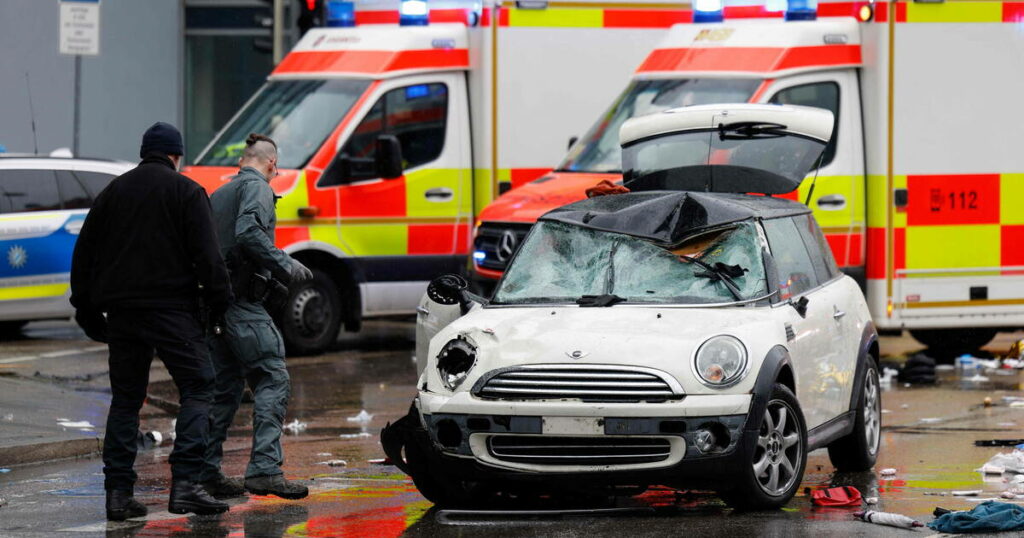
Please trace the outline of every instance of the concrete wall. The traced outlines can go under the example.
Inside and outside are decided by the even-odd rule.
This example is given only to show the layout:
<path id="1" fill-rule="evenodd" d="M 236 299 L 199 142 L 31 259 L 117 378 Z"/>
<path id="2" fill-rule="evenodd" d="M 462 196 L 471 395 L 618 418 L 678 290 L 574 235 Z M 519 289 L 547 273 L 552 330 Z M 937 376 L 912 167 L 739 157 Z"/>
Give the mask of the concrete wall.
<path id="1" fill-rule="evenodd" d="M 168 121 L 180 127 L 184 116 L 182 99 L 183 11 L 181 0 L 100 0 L 100 56 L 81 58 L 81 94 L 80 155 L 136 160 L 142 132 L 155 121 Z M 73 147 L 74 58 L 58 53 L 59 5 L 57 0 L 0 0 L 0 143 L 10 152 L 33 152 L 33 144 L 25 72 L 30 75 L 39 151 L 46 154 L 58 147 Z"/>

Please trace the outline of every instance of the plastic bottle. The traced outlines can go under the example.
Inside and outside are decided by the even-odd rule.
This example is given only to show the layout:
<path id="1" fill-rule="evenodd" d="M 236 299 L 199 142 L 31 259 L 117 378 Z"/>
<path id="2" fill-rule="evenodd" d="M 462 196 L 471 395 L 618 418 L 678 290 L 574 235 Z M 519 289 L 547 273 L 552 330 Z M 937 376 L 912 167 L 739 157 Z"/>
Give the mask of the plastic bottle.
<path id="1" fill-rule="evenodd" d="M 866 522 L 902 528 L 909 528 L 924 527 L 923 524 L 907 516 L 900 514 L 872 511 L 865 511 L 863 512 L 856 512 L 854 516 Z"/>

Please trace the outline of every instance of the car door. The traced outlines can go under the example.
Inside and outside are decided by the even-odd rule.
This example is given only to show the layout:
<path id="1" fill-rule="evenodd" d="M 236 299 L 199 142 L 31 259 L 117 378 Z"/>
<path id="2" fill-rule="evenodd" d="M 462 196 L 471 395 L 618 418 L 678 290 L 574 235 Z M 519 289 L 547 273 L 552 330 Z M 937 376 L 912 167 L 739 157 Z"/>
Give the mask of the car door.
<path id="1" fill-rule="evenodd" d="M 775 309 L 781 309 L 780 314 L 787 336 L 787 345 L 795 372 L 797 390 L 796 394 L 804 413 L 808 429 L 821 425 L 837 415 L 835 400 L 842 397 L 844 381 L 840 376 L 837 350 L 842 346 L 842 334 L 836 330 L 833 317 L 836 300 L 834 290 L 820 281 L 809 252 L 792 216 L 762 221 L 776 267 L 779 281 Z M 806 311 L 802 314 L 793 306 L 806 299 Z"/>

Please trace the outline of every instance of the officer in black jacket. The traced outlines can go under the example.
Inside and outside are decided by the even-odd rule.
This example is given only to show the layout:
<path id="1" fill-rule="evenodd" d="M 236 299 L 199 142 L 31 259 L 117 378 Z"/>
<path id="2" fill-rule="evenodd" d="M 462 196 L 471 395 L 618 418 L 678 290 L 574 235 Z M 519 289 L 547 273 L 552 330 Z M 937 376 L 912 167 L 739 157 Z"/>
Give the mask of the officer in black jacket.
<path id="1" fill-rule="evenodd" d="M 76 319 L 91 339 L 109 343 L 109 363 L 112 398 L 107 420 L 103 451 L 107 519 L 118 520 L 145 515 L 147 509 L 132 497 L 137 474 L 133 471 L 140 409 L 146 397 L 151 363 L 155 350 L 170 373 L 181 395 L 174 447 L 169 459 L 173 476 L 169 505 L 170 513 L 221 513 L 230 506 L 211 497 L 197 482 L 208 439 L 208 418 L 215 378 L 207 347 L 199 308 L 204 303 L 213 312 L 224 312 L 232 298 L 227 270 L 218 248 L 208 197 L 201 186 L 177 172 L 183 151 L 181 132 L 167 123 L 157 123 L 145 132 L 140 151 L 142 162 L 134 169 L 114 179 L 97 197 L 84 223 L 74 251 L 71 275 L 72 303 L 76 310 Z"/>

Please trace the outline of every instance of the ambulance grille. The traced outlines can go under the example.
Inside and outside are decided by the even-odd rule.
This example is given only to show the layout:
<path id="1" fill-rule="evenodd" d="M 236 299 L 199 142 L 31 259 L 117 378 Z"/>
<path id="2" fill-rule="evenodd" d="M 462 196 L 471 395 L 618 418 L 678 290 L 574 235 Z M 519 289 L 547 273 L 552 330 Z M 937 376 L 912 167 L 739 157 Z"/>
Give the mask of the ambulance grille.
<path id="1" fill-rule="evenodd" d="M 514 435 L 495 435 L 488 438 L 488 449 L 492 457 L 505 462 L 547 465 L 617 465 L 651 463 L 663 461 L 671 456 L 671 443 L 666 438 L 646 437 L 577 437 Z"/>
<path id="2" fill-rule="evenodd" d="M 485 257 L 481 260 L 477 259 L 476 264 L 485 269 L 504 271 L 512 257 L 527 235 L 532 225 L 523 223 L 485 223 L 480 226 L 474 241 L 474 251 L 483 253 Z"/>
<path id="3" fill-rule="evenodd" d="M 663 401 L 683 398 L 683 393 L 679 385 L 652 369 L 628 367 L 592 367 L 547 365 L 549 366 L 533 365 L 494 371 L 484 377 L 474 386 L 473 394 L 481 398 L 505 400 L 534 400 L 577 399 L 586 402 L 620 402 Z"/>

